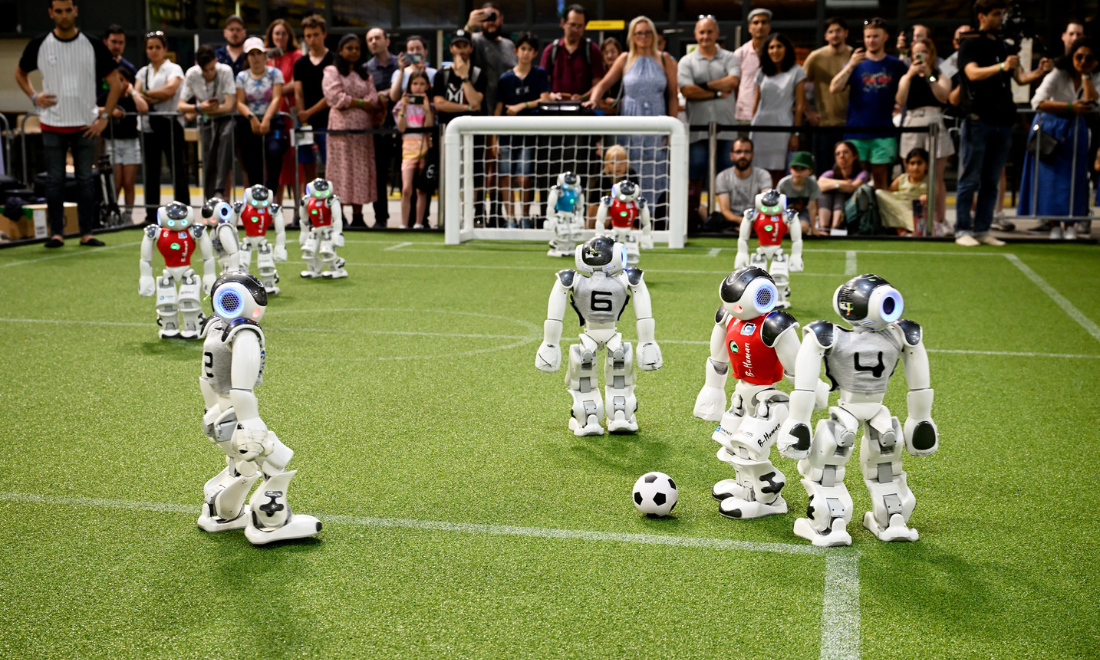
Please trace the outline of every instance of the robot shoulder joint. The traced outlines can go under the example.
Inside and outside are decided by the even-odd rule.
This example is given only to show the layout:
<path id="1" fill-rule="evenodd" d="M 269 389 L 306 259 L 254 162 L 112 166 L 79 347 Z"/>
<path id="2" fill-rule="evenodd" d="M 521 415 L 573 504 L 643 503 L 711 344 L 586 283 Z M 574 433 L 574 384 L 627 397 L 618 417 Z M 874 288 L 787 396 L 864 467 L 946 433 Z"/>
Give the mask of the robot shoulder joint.
<path id="1" fill-rule="evenodd" d="M 243 331 L 247 331 L 254 332 L 259 339 L 261 348 L 264 346 L 264 334 L 259 324 L 249 319 L 239 318 L 234 320 L 223 328 L 221 340 L 232 351 L 233 340 Z"/>
<path id="2" fill-rule="evenodd" d="M 233 208 L 235 213 L 239 215 L 242 211 L 244 207 L 244 206 L 243 202 L 239 202 L 234 203 Z"/>
<path id="3" fill-rule="evenodd" d="M 631 287 L 635 287 L 641 284 L 643 279 L 643 270 L 636 268 L 626 268 L 625 272 L 628 282 Z"/>
<path id="4" fill-rule="evenodd" d="M 789 329 L 797 328 L 799 324 L 793 316 L 784 311 L 776 310 L 767 315 L 761 329 L 761 337 L 765 345 L 769 347 L 774 347 L 780 336 Z"/>
<path id="5" fill-rule="evenodd" d="M 558 272 L 557 276 L 562 285 L 563 286 L 568 289 L 572 289 L 575 279 L 576 273 L 574 270 L 566 269 Z"/>
<path id="6" fill-rule="evenodd" d="M 601 205 L 604 206 L 609 206 L 612 204 L 612 200 L 611 196 L 605 196 L 601 197 Z"/>
<path id="7" fill-rule="evenodd" d="M 827 349 L 833 346 L 835 339 L 835 325 L 829 321 L 820 320 L 809 324 L 805 328 L 803 332 L 804 339 L 812 336 L 820 347 Z"/>
<path id="8" fill-rule="evenodd" d="M 910 320 L 902 319 L 896 323 L 902 331 L 905 342 L 910 346 L 916 346 L 921 343 L 923 331 L 920 325 Z"/>
<path id="9" fill-rule="evenodd" d="M 191 230 L 193 236 L 196 240 L 201 239 L 206 227 L 199 225 L 192 225 Z"/>
<path id="10" fill-rule="evenodd" d="M 159 226 L 155 224 L 151 224 L 145 227 L 144 233 L 147 237 L 151 239 L 155 239 L 159 231 Z"/>
<path id="11" fill-rule="evenodd" d="M 728 318 L 728 313 L 724 306 L 725 305 L 720 305 L 717 310 L 715 317 L 715 323 L 718 324 L 726 325 Z"/>

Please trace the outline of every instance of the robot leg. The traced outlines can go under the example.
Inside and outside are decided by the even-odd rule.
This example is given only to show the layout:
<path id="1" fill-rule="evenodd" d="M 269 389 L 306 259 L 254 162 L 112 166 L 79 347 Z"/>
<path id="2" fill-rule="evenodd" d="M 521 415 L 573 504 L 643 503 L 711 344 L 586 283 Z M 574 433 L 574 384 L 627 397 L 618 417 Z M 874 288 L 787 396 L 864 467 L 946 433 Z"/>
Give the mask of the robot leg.
<path id="1" fill-rule="evenodd" d="M 242 529 L 247 525 L 248 519 L 243 508 L 246 496 L 260 474 L 255 469 L 248 466 L 242 466 L 243 472 L 238 471 L 231 440 L 236 429 L 238 420 L 234 410 L 229 408 L 211 420 L 204 419 L 204 432 L 226 457 L 226 468 L 205 483 L 204 488 L 204 503 L 197 525 L 206 532 L 215 532 Z"/>
<path id="2" fill-rule="evenodd" d="M 301 247 L 301 255 L 307 266 L 307 270 L 301 271 L 300 275 L 304 278 L 318 278 L 322 277 L 322 259 L 319 257 L 320 243 L 317 231 L 310 231 L 308 237 Z"/>
<path id="3" fill-rule="evenodd" d="M 240 257 L 239 264 L 242 272 L 246 273 L 250 272 L 252 260 L 253 244 L 253 238 L 246 236 L 239 246 Z"/>
<path id="4" fill-rule="evenodd" d="M 346 261 L 336 255 L 335 248 L 331 235 L 329 235 L 320 243 L 320 255 L 327 271 L 323 273 L 324 278 L 337 279 L 347 277 L 348 273 L 343 267 Z"/>
<path id="5" fill-rule="evenodd" d="M 640 259 L 640 247 L 635 232 L 631 229 L 615 229 L 615 240 L 624 244 L 627 254 L 627 266 L 633 266 L 637 265 Z"/>
<path id="6" fill-rule="evenodd" d="M 566 375 L 566 382 L 570 389 L 573 399 L 572 411 L 569 426 L 576 436 L 604 435 L 604 430 L 599 422 L 604 416 L 603 401 L 599 392 L 596 365 L 596 343 L 582 334 L 580 343 L 570 347 L 568 369 Z"/>
<path id="7" fill-rule="evenodd" d="M 159 333 L 160 338 L 172 338 L 180 336 L 179 312 L 178 297 L 175 283 L 166 271 L 156 282 L 157 289 L 156 293 L 157 299 L 156 311 L 157 315 L 157 322 L 161 329 Z"/>
<path id="8" fill-rule="evenodd" d="M 789 395 L 775 390 L 765 390 L 755 395 L 752 400 L 753 406 L 718 452 L 718 459 L 733 465 L 736 472 L 736 479 L 719 483 L 735 482 L 723 490 L 730 494 L 722 499 L 719 509 L 722 515 L 739 519 L 786 513 L 787 505 L 780 493 L 787 479 L 770 461 L 768 457 L 779 429 L 789 414 Z M 717 484 L 712 492 L 717 493 Z"/>
<path id="9" fill-rule="evenodd" d="M 268 431 L 264 451 L 268 453 L 262 459 L 261 470 L 264 479 L 249 500 L 251 515 L 245 530 L 245 536 L 253 545 L 262 545 L 277 541 L 305 538 L 321 532 L 322 524 L 315 516 L 293 513 L 287 498 L 288 485 L 298 471 L 285 471 L 286 464 L 293 455 L 293 451 L 280 442 L 273 432 Z"/>
<path id="10" fill-rule="evenodd" d="M 549 249 L 546 256 L 557 257 L 572 256 L 576 246 L 570 243 L 569 238 L 568 223 L 558 212 L 549 214 L 545 228 L 551 231 L 553 237 L 549 242 Z"/>
<path id="11" fill-rule="evenodd" d="M 607 344 L 605 368 L 605 394 L 608 431 L 614 433 L 636 432 L 638 428 L 636 417 L 637 403 L 634 393 L 635 385 L 635 367 L 631 344 L 627 342 L 621 342 L 620 335 Z"/>
<path id="12" fill-rule="evenodd" d="M 759 248 L 756 253 L 750 255 L 750 266 L 757 267 L 767 271 L 767 257 Z"/>
<path id="13" fill-rule="evenodd" d="M 273 248 L 270 244 L 262 243 L 257 248 L 257 265 L 259 277 L 263 284 L 265 289 L 269 295 L 273 295 L 278 294 L 280 290 L 277 285 L 279 280 L 275 265 Z"/>
<path id="14" fill-rule="evenodd" d="M 179 313 L 182 318 L 182 328 L 180 332 L 180 337 L 186 339 L 198 339 L 200 334 L 204 317 L 201 304 L 202 286 L 201 278 L 191 270 L 187 270 L 181 281 L 178 298 Z"/>
<path id="15" fill-rule="evenodd" d="M 864 480 L 871 498 L 872 510 L 864 513 L 863 524 L 881 541 L 917 541 L 919 536 L 917 530 L 906 525 L 915 507 L 915 497 L 907 485 L 906 474 L 902 469 L 902 444 L 903 434 L 900 422 L 896 417 L 891 417 L 884 406 L 866 425 L 860 448 L 860 459 Z"/>
<path id="16" fill-rule="evenodd" d="M 809 540 L 816 546 L 830 547 L 851 544 L 851 537 L 845 528 L 852 515 L 852 500 L 843 482 L 845 467 L 854 445 L 855 433 L 858 423 L 850 414 L 839 408 L 830 408 L 830 418 L 819 421 L 811 444 L 810 455 L 798 463 L 799 472 L 805 477 L 800 481 L 808 493 L 807 517 L 796 519 L 793 533 Z"/>
<path id="17" fill-rule="evenodd" d="M 778 299 L 775 309 L 786 309 L 790 307 L 790 280 L 789 261 L 787 255 L 780 253 L 774 256 L 768 270 L 770 274 L 775 282 L 778 294 Z"/>
<path id="18" fill-rule="evenodd" d="M 727 449 L 733 451 L 732 439 L 737 432 L 746 413 L 743 395 L 735 392 L 731 399 L 731 406 L 723 415 L 719 426 L 712 435 L 712 439 L 721 445 L 718 456 L 719 460 L 726 461 Z M 719 501 L 736 495 L 741 492 L 739 484 L 737 479 L 725 479 L 713 485 L 712 496 Z"/>

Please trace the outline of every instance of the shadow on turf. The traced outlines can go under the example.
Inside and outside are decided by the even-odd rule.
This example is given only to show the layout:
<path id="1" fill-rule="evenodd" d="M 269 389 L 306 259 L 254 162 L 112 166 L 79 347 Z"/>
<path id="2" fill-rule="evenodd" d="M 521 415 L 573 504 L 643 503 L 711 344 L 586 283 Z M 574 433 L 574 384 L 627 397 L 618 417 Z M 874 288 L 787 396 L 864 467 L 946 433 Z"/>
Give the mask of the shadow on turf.
<path id="1" fill-rule="evenodd" d="M 577 465 L 577 458 L 587 464 L 629 476 L 636 476 L 646 471 L 646 465 L 659 465 L 668 453 L 669 447 L 666 442 L 649 439 L 645 434 L 608 434 L 601 436 L 576 437 L 574 442 L 566 448 L 561 445 L 548 445 L 548 452 L 560 454 L 563 449 L 571 454 L 570 459 L 558 461 L 560 464 Z"/>
<path id="2" fill-rule="evenodd" d="M 323 540 L 316 537 L 311 537 L 272 542 L 262 546 L 253 546 L 245 537 L 243 531 L 212 533 L 205 532 L 196 526 L 196 532 L 212 542 L 224 547 L 243 548 L 253 548 L 262 551 L 279 548 L 283 548 L 293 551 L 294 553 L 311 552 L 320 548 L 323 544 Z"/>
<path id="3" fill-rule="evenodd" d="M 157 338 L 143 342 L 134 342 L 121 345 L 121 352 L 126 355 L 141 354 L 181 361 L 193 361 L 198 359 L 195 354 L 202 351 L 202 340 L 164 339 Z M 152 325 L 151 331 L 155 332 L 156 326 Z"/>

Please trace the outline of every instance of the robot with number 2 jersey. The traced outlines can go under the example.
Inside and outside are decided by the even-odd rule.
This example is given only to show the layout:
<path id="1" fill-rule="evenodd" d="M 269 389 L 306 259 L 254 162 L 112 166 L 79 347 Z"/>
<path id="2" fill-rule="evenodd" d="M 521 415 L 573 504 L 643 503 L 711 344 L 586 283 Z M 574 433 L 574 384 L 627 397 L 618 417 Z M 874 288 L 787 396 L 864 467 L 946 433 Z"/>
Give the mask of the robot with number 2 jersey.
<path id="1" fill-rule="evenodd" d="M 872 509 L 864 514 L 863 523 L 880 541 L 917 541 L 918 531 L 906 526 L 916 504 L 902 467 L 902 446 L 912 456 L 926 456 L 938 450 L 938 430 L 931 417 L 933 399 L 927 355 L 920 325 L 900 318 L 904 308 L 902 295 L 880 276 L 865 274 L 853 278 L 838 288 L 832 300 L 835 312 L 854 327 L 850 330 L 827 321 L 812 322 L 804 329 L 790 411 L 777 443 L 782 455 L 798 460 L 798 468 L 809 497 L 806 517 L 796 520 L 793 532 L 819 546 L 851 545 L 851 537 L 845 528 L 852 515 L 852 501 L 843 481 L 857 432 L 863 427 L 859 457 L 864 481 L 869 491 Z M 813 380 L 823 360 L 834 388 L 841 390 L 838 405 L 829 408 L 829 417 L 820 421 L 811 437 L 810 427 L 813 398 Z M 903 363 L 908 388 L 908 417 L 903 426 L 882 403 L 899 358 Z"/>
<path id="2" fill-rule="evenodd" d="M 237 215 L 231 204 L 221 198 L 215 197 L 206 201 L 201 210 L 201 214 L 206 223 L 207 230 L 210 235 L 214 256 L 221 268 L 221 274 L 240 270 L 240 243 L 236 225 Z"/>
<path id="3" fill-rule="evenodd" d="M 621 243 L 626 247 L 628 258 L 627 265 L 636 265 L 640 258 L 640 249 L 653 249 L 650 212 L 645 199 L 640 196 L 640 186 L 627 179 L 613 185 L 611 195 L 602 198 L 597 211 L 597 228 L 604 228 L 610 218 L 612 235 L 615 241 Z M 641 232 L 640 238 L 634 229 L 635 220 L 639 221 Z"/>
<path id="4" fill-rule="evenodd" d="M 706 381 L 696 400 L 694 415 L 702 419 L 722 422 L 712 437 L 721 446 L 716 457 L 734 468 L 736 478 L 722 480 L 713 487 L 712 494 L 719 502 L 720 514 L 735 519 L 750 519 L 787 512 L 787 505 L 781 493 L 786 481 L 785 476 L 771 463 L 769 455 L 781 425 L 788 416 L 789 396 L 775 388 L 785 373 L 793 380 L 800 345 L 797 333 L 798 323 L 789 313 L 774 310 L 778 298 L 776 282 L 763 269 L 752 266 L 740 268 L 724 279 L 720 288 L 721 305 L 718 309 L 711 337 L 711 356 L 706 363 Z M 737 382 L 729 407 L 725 412 L 725 382 L 731 371 Z M 825 408 L 829 387 L 819 380 L 816 391 L 818 407 Z"/>
<path id="5" fill-rule="evenodd" d="M 635 355 L 629 342 L 624 342 L 615 325 L 632 296 L 638 338 L 637 363 L 642 370 L 651 371 L 662 367 L 661 352 L 655 340 L 650 298 L 641 270 L 625 267 L 626 247 L 605 236 L 597 236 L 576 248 L 575 257 L 577 271 L 565 270 L 559 272 L 549 299 L 547 318 L 544 325 L 544 339 L 537 352 L 535 366 L 544 372 L 555 372 L 560 368 L 562 324 L 568 300 L 577 313 L 582 329 L 579 343 L 570 347 L 565 381 L 573 398 L 569 427 L 576 436 L 602 435 L 605 431 L 601 424 L 606 412 L 607 431 L 614 432 L 637 432 L 635 386 Z M 605 350 L 605 397 L 601 397 L 598 386 L 597 355 L 600 350 Z"/>
<path id="6" fill-rule="evenodd" d="M 141 296 L 156 296 L 157 323 L 160 327 L 159 337 L 166 338 L 198 339 L 203 318 L 200 291 L 209 292 L 215 278 L 215 263 L 210 239 L 202 226 L 194 225 L 193 209 L 177 201 L 157 210 L 157 224 L 146 226 L 141 246 L 139 292 Z M 154 279 L 152 272 L 152 259 L 154 244 L 165 259 L 165 268 L 161 277 Z M 203 276 L 201 280 L 191 267 L 192 257 L 198 249 L 203 261 Z"/>
<path id="7" fill-rule="evenodd" d="M 344 268 L 345 260 L 336 256 L 335 248 L 344 246 L 345 242 L 342 232 L 342 207 L 339 197 L 333 195 L 332 183 L 320 177 L 307 184 L 306 195 L 302 200 L 302 206 L 305 210 L 300 238 L 302 258 L 307 263 L 307 270 L 301 272 L 302 278 L 318 278 L 322 277 L 332 279 L 347 277 L 348 273 Z"/>
<path id="8" fill-rule="evenodd" d="M 265 338 L 259 323 L 267 303 L 267 292 L 259 280 L 246 273 L 235 272 L 222 275 L 212 286 L 212 303 L 214 314 L 202 329 L 205 340 L 200 385 L 206 409 L 203 420 L 204 433 L 225 456 L 226 467 L 204 485 L 204 502 L 198 524 L 205 532 L 216 532 L 243 529 L 247 540 L 256 545 L 311 536 L 321 531 L 321 524 L 315 517 L 293 512 L 287 499 L 288 485 L 297 472 L 285 470 L 294 453 L 266 425 L 259 415 L 254 388 L 262 383 L 265 355 Z M 257 480 L 262 482 L 249 499 L 248 494 Z"/>
<path id="9" fill-rule="evenodd" d="M 766 270 L 775 282 L 779 295 L 776 305 L 777 310 L 790 308 L 790 272 L 799 272 L 803 270 L 801 225 L 795 210 L 786 208 L 786 196 L 773 189 L 767 189 L 755 197 L 755 207 L 746 211 L 740 229 L 735 269 L 750 265 Z M 755 231 L 760 245 L 754 255 L 749 255 L 749 230 Z M 789 232 L 791 237 L 791 253 L 788 257 L 783 251 L 782 244 L 784 235 Z"/>
<path id="10" fill-rule="evenodd" d="M 582 188 L 578 176 L 572 172 L 564 172 L 558 176 L 556 185 L 551 187 L 547 206 L 548 214 L 546 226 L 553 234 L 547 255 L 557 257 L 572 256 L 585 228 L 585 206 Z"/>
<path id="11" fill-rule="evenodd" d="M 246 189 L 243 203 L 239 202 L 234 207 L 244 227 L 245 237 L 241 247 L 242 256 L 241 261 L 244 272 L 250 271 L 253 250 L 257 251 L 257 264 L 259 276 L 268 294 L 273 295 L 279 293 L 278 283 L 279 279 L 274 263 L 287 261 L 284 220 L 280 205 L 273 203 L 273 192 L 259 183 Z M 268 229 L 273 226 L 275 231 L 275 244 L 273 248 L 266 239 Z"/>

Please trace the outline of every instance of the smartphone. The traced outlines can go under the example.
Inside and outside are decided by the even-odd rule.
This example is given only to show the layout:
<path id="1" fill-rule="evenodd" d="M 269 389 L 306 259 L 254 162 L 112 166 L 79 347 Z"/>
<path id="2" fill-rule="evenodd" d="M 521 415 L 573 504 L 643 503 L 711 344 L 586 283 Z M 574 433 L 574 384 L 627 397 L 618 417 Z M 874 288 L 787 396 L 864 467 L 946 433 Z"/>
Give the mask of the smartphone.
<path id="1" fill-rule="evenodd" d="M 926 59 L 926 54 L 924 53 L 917 53 L 914 57 L 916 61 L 920 63 L 924 63 Z"/>
<path id="2" fill-rule="evenodd" d="M 485 16 L 484 20 L 490 22 L 494 22 L 497 18 L 497 14 L 493 11 L 489 11 Z"/>
<path id="3" fill-rule="evenodd" d="M 411 94 L 407 96 L 407 103 L 414 105 L 422 105 L 424 101 L 424 95 L 411 95 Z"/>
<path id="4" fill-rule="evenodd" d="M 408 59 L 414 64 L 420 64 L 423 60 L 423 54 L 417 53 L 411 53 L 407 55 Z"/>

